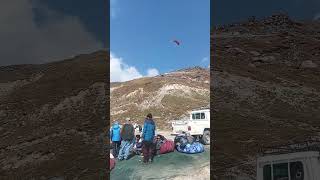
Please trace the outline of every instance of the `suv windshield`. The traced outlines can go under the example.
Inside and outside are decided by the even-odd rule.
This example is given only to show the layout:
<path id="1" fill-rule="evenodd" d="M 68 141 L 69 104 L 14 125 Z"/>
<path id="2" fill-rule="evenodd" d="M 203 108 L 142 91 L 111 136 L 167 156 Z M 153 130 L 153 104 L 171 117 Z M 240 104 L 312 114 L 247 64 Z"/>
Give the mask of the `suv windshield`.
<path id="1" fill-rule="evenodd" d="M 194 120 L 205 119 L 205 113 L 192 113 L 192 119 Z"/>
<path id="2" fill-rule="evenodd" d="M 272 168 L 270 164 L 264 166 L 263 169 L 263 180 L 272 180 L 272 174 L 273 176 L 273 180 L 299 180 L 304 180 L 304 175 L 303 166 L 302 162 L 298 161 L 297 162 L 283 163 L 273 164 L 273 166 Z M 289 172 L 290 174 L 290 179 L 289 178 Z"/>

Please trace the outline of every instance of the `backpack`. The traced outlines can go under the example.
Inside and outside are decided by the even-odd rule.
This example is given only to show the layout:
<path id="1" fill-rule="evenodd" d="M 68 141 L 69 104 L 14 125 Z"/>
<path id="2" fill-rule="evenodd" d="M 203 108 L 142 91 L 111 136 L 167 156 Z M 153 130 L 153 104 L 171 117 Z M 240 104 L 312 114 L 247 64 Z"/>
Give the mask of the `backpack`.
<path id="1" fill-rule="evenodd" d="M 121 136 L 123 140 L 130 140 L 134 139 L 134 129 L 133 125 L 129 124 L 125 124 L 123 127 L 123 128 L 121 132 Z"/>
<path id="2" fill-rule="evenodd" d="M 182 148 L 183 148 L 187 145 L 185 144 L 188 144 L 188 140 L 186 136 L 184 135 L 179 135 L 175 137 L 174 142 L 175 146 L 179 146 L 178 145 Z"/>
<path id="3" fill-rule="evenodd" d="M 159 153 L 161 154 L 170 153 L 168 152 L 173 152 L 175 148 L 174 142 L 170 140 L 165 140 L 163 144 L 161 145 Z"/>

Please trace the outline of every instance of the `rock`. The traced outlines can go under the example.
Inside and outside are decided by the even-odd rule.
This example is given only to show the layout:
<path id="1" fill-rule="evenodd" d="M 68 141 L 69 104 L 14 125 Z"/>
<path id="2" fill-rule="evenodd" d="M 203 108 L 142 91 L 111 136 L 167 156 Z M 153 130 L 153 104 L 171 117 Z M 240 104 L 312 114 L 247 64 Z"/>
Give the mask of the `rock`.
<path id="1" fill-rule="evenodd" d="M 64 177 L 52 177 L 54 178 L 50 178 L 49 180 L 64 180 Z"/>
<path id="2" fill-rule="evenodd" d="M 234 48 L 234 50 L 240 53 L 247 53 L 245 51 L 239 48 Z"/>
<path id="3" fill-rule="evenodd" d="M 301 68 L 316 68 L 319 66 L 317 64 L 310 60 L 305 60 L 307 61 L 303 61 L 301 64 Z"/>
<path id="4" fill-rule="evenodd" d="M 249 63 L 248 66 L 254 68 L 256 67 L 256 65 L 252 63 Z"/>
<path id="5" fill-rule="evenodd" d="M 263 57 L 253 57 L 252 60 L 255 61 L 263 62 L 263 63 L 267 62 L 271 62 L 277 59 L 273 56 L 265 56 Z"/>
<path id="6" fill-rule="evenodd" d="M 236 36 L 241 34 L 239 33 L 241 32 L 233 32 L 232 34 Z"/>
<path id="7" fill-rule="evenodd" d="M 0 110 L 0 117 L 5 117 L 6 116 L 6 112 L 4 110 Z"/>
<path id="8" fill-rule="evenodd" d="M 256 51 L 250 51 L 249 53 L 255 56 L 260 56 L 260 53 Z"/>
<path id="9" fill-rule="evenodd" d="M 236 47 L 237 48 L 231 48 L 226 51 L 229 51 L 231 53 L 236 53 L 238 54 L 243 53 L 247 53 L 245 51 L 240 48 Z"/>

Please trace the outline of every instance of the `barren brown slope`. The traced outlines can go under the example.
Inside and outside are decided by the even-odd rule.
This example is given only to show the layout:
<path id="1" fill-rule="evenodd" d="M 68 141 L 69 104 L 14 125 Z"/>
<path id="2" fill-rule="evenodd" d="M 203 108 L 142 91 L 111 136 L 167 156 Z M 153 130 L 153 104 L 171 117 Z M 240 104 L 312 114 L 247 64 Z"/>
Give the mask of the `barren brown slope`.
<path id="1" fill-rule="evenodd" d="M 320 124 L 320 67 L 319 55 L 320 51 L 319 22 L 296 22 L 283 15 L 276 15 L 258 21 L 246 22 L 215 29 L 211 31 L 211 59 L 213 59 L 213 69 L 211 69 L 211 93 L 214 97 L 212 106 L 214 110 L 213 125 L 216 136 L 216 144 L 214 148 L 214 162 L 212 167 L 216 176 L 220 178 L 228 175 L 237 176 L 255 177 L 255 160 L 260 146 L 275 145 L 292 141 L 303 140 L 310 136 L 318 136 Z"/>
<path id="2" fill-rule="evenodd" d="M 164 129 L 170 128 L 170 126 L 167 122 L 181 117 L 194 108 L 208 105 L 210 96 L 209 91 L 209 70 L 201 68 L 190 68 L 165 74 L 154 77 L 148 77 L 125 82 L 121 83 L 111 84 L 111 100 L 110 104 L 111 108 L 111 120 L 117 119 L 123 122 L 126 117 L 130 117 L 135 121 L 141 124 L 143 121 L 146 114 L 150 112 L 154 115 L 157 124 L 159 128 Z"/>
<path id="3" fill-rule="evenodd" d="M 105 116 L 106 112 L 106 95 L 107 91 L 105 91 L 107 66 L 106 60 L 107 52 L 101 51 L 90 54 L 77 56 L 67 60 L 47 64 L 37 65 L 24 65 L 1 67 L 0 70 L 1 77 L 0 86 L 0 120 L 1 124 L 0 133 L 1 138 L 0 147 L 1 151 L 0 158 L 0 170 L 1 178 L 7 179 L 12 178 L 17 179 L 21 178 L 25 179 L 59 177 L 66 179 L 72 179 L 77 177 L 81 177 L 85 179 L 97 179 L 105 176 L 106 162 L 103 144 L 103 130 L 106 126 Z"/>

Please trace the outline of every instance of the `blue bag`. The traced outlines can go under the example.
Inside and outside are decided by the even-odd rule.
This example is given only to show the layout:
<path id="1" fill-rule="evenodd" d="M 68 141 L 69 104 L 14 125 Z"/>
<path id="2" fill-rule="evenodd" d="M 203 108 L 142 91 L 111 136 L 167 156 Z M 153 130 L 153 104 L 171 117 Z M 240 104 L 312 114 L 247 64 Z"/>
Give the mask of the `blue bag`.
<path id="1" fill-rule="evenodd" d="M 193 142 L 192 144 L 187 144 L 183 147 L 184 146 L 177 145 L 176 150 L 177 148 L 178 153 L 179 152 L 190 154 L 200 153 L 204 152 L 204 147 L 201 143 L 197 142 Z"/>

